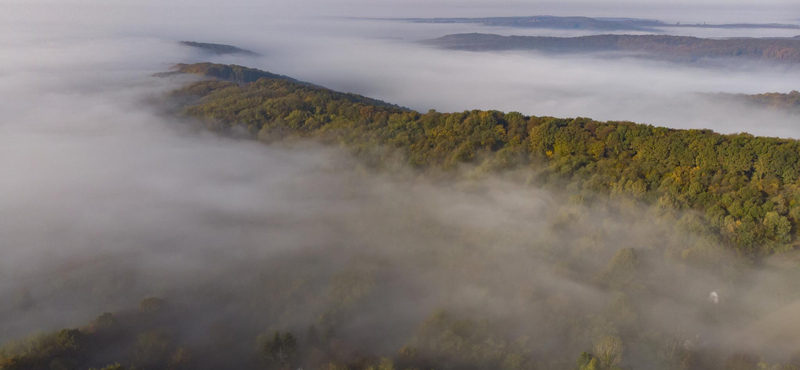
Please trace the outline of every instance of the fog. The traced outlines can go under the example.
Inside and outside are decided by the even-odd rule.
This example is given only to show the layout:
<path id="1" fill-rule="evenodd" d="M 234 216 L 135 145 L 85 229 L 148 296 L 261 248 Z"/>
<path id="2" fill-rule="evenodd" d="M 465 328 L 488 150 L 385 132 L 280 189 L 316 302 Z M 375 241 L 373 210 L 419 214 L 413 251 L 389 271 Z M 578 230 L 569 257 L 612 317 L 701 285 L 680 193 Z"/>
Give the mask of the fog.
<path id="1" fill-rule="evenodd" d="M 700 128 L 786 137 L 800 137 L 796 116 L 720 102 L 701 93 L 754 93 L 796 90 L 800 80 L 794 67 L 754 64 L 691 66 L 627 58 L 555 57 L 526 53 L 478 53 L 437 50 L 417 45 L 417 40 L 476 29 L 462 24 L 445 26 L 325 17 L 312 1 L 294 7 L 279 1 L 276 11 L 244 1 L 239 11 L 216 4 L 195 10 L 189 4 L 125 6 L 75 1 L 54 3 L 8 2 L 0 18 L 0 208 L 0 296 L 9 297 L 0 301 L 0 342 L 38 331 L 79 326 L 103 312 L 129 310 L 145 297 L 159 296 L 181 307 L 181 336 L 203 342 L 220 322 L 241 328 L 236 351 L 251 350 L 255 335 L 278 329 L 302 332 L 333 314 L 340 336 L 368 355 L 392 355 L 413 337 L 419 324 L 439 310 L 488 323 L 509 342 L 527 336 L 534 355 L 574 365 L 575 357 L 603 335 L 621 334 L 613 330 L 585 333 L 581 349 L 562 335 L 542 335 L 565 328 L 552 317 L 614 321 L 624 333 L 627 319 L 683 340 L 694 340 L 726 355 L 751 347 L 771 347 L 773 359 L 786 360 L 797 341 L 788 340 L 782 348 L 768 334 L 747 329 L 791 302 L 792 287 L 783 272 L 742 267 L 717 245 L 680 226 L 697 215 L 656 210 L 623 199 L 589 206 L 570 204 L 565 194 L 536 188 L 522 172 L 488 178 L 474 175 L 476 168 L 462 168 L 458 180 L 440 181 L 420 175 L 400 164 L 377 174 L 344 150 L 308 143 L 265 145 L 252 141 L 220 137 L 170 114 L 163 105 L 164 94 L 194 80 L 152 77 L 177 62 L 213 61 L 257 67 L 342 91 L 358 93 L 419 110 L 495 109 L 530 114 L 628 120 L 679 128 Z M 632 248 L 647 267 L 636 274 L 643 286 L 632 303 L 642 315 L 617 321 L 601 314 L 617 303 L 599 281 L 613 272 L 612 258 L 625 248 Z M 228 43 L 263 53 L 263 57 L 210 56 L 175 43 L 176 39 Z M 680 252 L 700 245 L 712 254 L 714 270 L 677 263 Z M 647 368 L 644 352 L 632 347 L 626 354 L 626 367 Z M 363 3 L 351 2 L 340 11 L 327 4 L 322 7 L 338 17 L 360 4 L 367 9 L 357 16 L 382 16 Z M 419 15 L 418 2 L 398 2 L 399 14 Z M 442 2 L 431 7 L 430 14 L 443 15 L 455 2 Z M 720 289 L 724 308 L 710 305 L 707 295 Z M 551 14 L 579 9 L 572 5 L 541 10 Z M 792 9 L 794 2 L 784 1 L 775 5 Z"/>
<path id="2" fill-rule="evenodd" d="M 798 137 L 797 116 L 778 111 L 742 106 L 735 101 L 729 104 L 705 95 L 721 92 L 741 93 L 788 92 L 800 85 L 795 66 L 773 65 L 754 62 L 736 63 L 721 62 L 709 65 L 685 65 L 626 57 L 601 58 L 587 55 L 553 56 L 520 52 L 477 53 L 423 48 L 409 41 L 436 37 L 453 32 L 486 32 L 479 26 L 452 25 L 387 24 L 375 21 L 351 21 L 345 30 L 355 35 L 362 28 L 369 39 L 331 36 L 328 29 L 343 20 L 319 23 L 322 30 L 297 32 L 291 40 L 264 48 L 270 55 L 266 60 L 250 62 L 266 69 L 280 70 L 295 77 L 341 90 L 356 92 L 419 110 L 458 111 L 474 109 L 492 109 L 521 112 L 525 114 L 565 117 L 583 116 L 603 120 L 625 120 L 676 128 L 708 128 L 724 133 L 747 132 L 758 135 Z M 298 46 L 296 40 L 304 38 L 305 32 L 313 34 Z M 521 31 L 506 29 L 507 34 L 525 34 Z M 404 40 L 381 39 L 381 37 L 399 36 Z M 562 32 L 539 31 L 546 35 Z"/>
<path id="3" fill-rule="evenodd" d="M 425 48 L 415 42 L 454 33 L 481 32 L 508 35 L 580 36 L 597 32 L 489 27 L 461 24 L 419 24 L 404 22 L 346 18 L 351 17 L 454 16 L 481 16 L 484 12 L 517 9 L 507 15 L 543 14 L 601 16 L 632 16 L 689 22 L 694 20 L 674 17 L 673 12 L 712 23 L 739 22 L 795 22 L 800 15 L 797 4 L 777 1 L 774 6 L 708 3 L 672 5 L 626 3 L 598 3 L 586 8 L 574 1 L 561 4 L 512 2 L 489 5 L 485 2 L 455 6 L 449 2 L 438 2 L 424 8 L 414 1 L 368 3 L 355 1 L 319 5 L 312 2 L 279 2 L 269 5 L 245 1 L 228 6 L 211 2 L 193 7 L 181 2 L 166 4 L 115 5 L 76 1 L 63 3 L 10 3 L 2 16 L 8 44 L 26 36 L 43 42 L 60 43 L 97 38 L 137 37 L 227 43 L 261 52 L 263 59 L 211 58 L 216 61 L 239 63 L 287 75 L 337 90 L 362 94 L 418 110 L 458 111 L 474 109 L 492 109 L 521 112 L 529 115 L 569 117 L 582 116 L 602 120 L 625 120 L 677 128 L 707 128 L 726 133 L 747 132 L 758 135 L 798 137 L 796 114 L 731 104 L 704 95 L 721 92 L 742 93 L 791 92 L 800 84 L 796 66 L 731 61 L 685 65 L 622 57 L 600 58 L 596 55 L 557 57 L 532 53 L 469 53 Z M 666 28 L 665 33 L 706 37 L 794 37 L 798 30 L 770 29 L 720 29 Z"/>

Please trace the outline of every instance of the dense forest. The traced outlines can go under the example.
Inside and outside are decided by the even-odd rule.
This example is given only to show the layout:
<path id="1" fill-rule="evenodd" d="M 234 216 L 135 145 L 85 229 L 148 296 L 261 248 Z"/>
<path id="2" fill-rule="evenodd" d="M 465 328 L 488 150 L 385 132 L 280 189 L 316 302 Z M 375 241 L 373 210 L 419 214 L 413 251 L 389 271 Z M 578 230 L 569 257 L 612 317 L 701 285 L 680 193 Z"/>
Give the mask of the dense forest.
<path id="1" fill-rule="evenodd" d="M 448 35 L 443 37 L 425 41 L 426 44 L 442 48 L 478 51 L 509 50 L 533 50 L 545 52 L 570 53 L 613 52 L 642 53 L 653 58 L 684 62 L 689 62 L 713 58 L 735 58 L 755 60 L 764 60 L 785 63 L 800 63 L 800 41 L 795 38 L 747 38 L 709 39 L 685 36 L 653 35 L 596 35 L 566 38 L 558 37 L 518 36 L 504 36 L 491 34 L 469 33 Z"/>
<path id="2" fill-rule="evenodd" d="M 590 201 L 600 195 L 630 197 L 649 204 L 698 211 L 705 227 L 713 228 L 723 240 L 742 255 L 754 257 L 792 250 L 797 241 L 800 222 L 800 141 L 752 136 L 747 134 L 723 135 L 707 130 L 677 130 L 627 122 L 600 122 L 585 118 L 528 117 L 515 112 L 471 111 L 456 113 L 429 112 L 425 114 L 372 103 L 366 98 L 278 79 L 263 79 L 244 84 L 214 79 L 200 82 L 175 92 L 179 96 L 192 96 L 200 99 L 185 108 L 186 115 L 207 120 L 212 127 L 223 130 L 240 126 L 262 141 L 274 141 L 292 137 L 312 138 L 339 143 L 370 155 L 379 148 L 417 168 L 453 169 L 462 164 L 471 164 L 486 172 L 516 169 L 528 169 L 534 182 L 553 188 L 566 189 Z M 180 66 L 183 70 L 215 76 L 220 66 L 203 64 L 192 67 Z"/>
<path id="3" fill-rule="evenodd" d="M 247 83 L 256 81 L 261 78 L 277 80 L 284 80 L 303 85 L 312 85 L 295 79 L 290 77 L 250 68 L 234 65 L 227 65 L 207 63 L 199 63 L 195 64 L 177 64 L 173 71 L 160 73 L 155 76 L 165 77 L 177 74 L 196 74 L 239 83 Z"/>
<path id="4" fill-rule="evenodd" d="M 721 94 L 726 97 L 731 97 L 739 101 L 761 107 L 781 110 L 793 113 L 800 113 L 800 92 L 796 91 L 792 91 L 788 93 L 769 93 L 748 95 L 744 94 Z"/>
<path id="5" fill-rule="evenodd" d="M 420 188 L 401 181 L 388 184 L 367 176 L 344 182 L 348 199 L 360 199 L 356 206 L 337 208 L 329 219 L 284 217 L 272 228 L 291 229 L 298 220 L 335 229 L 313 253 L 250 255 L 229 251 L 214 257 L 220 263 L 197 277 L 194 289 L 177 289 L 161 297 L 147 297 L 135 308 L 102 314 L 84 326 L 31 335 L 0 346 L 1 370 L 239 369 L 402 370 L 463 369 L 546 370 L 800 370 L 799 329 L 789 309 L 800 300 L 800 268 L 794 265 L 761 269 L 762 260 L 795 249 L 800 221 L 800 142 L 795 140 L 720 134 L 705 130 L 676 130 L 632 123 L 526 116 L 516 112 L 481 111 L 420 113 L 357 95 L 342 93 L 251 68 L 206 63 L 176 66 L 176 72 L 208 76 L 168 95 L 182 104 L 178 114 L 222 134 L 284 145 L 314 141 L 345 149 L 370 174 L 401 167 L 415 179 L 428 179 L 438 185 Z M 106 296 L 115 287 L 127 294 L 132 274 L 109 263 L 103 279 L 84 271 L 60 273 L 52 289 Z M 324 192 L 341 180 L 335 177 L 314 178 L 296 185 Z M 20 312 L 42 305 L 24 289 L 14 301 L 13 309 Z M 512 217 L 481 213 L 498 203 L 511 210 Z M 458 197 L 456 189 L 466 183 L 473 191 L 468 199 Z M 554 201 L 527 202 L 542 190 Z M 510 180 L 500 186 L 490 181 L 500 178 Z M 226 269 L 227 258 L 237 262 Z"/>
<path id="6" fill-rule="evenodd" d="M 164 77 L 177 74 L 194 74 L 234 82 L 240 84 L 245 84 L 257 81 L 261 79 L 274 80 L 283 80 L 295 84 L 317 89 L 328 90 L 307 82 L 299 81 L 293 78 L 256 69 L 235 65 L 227 65 L 208 63 L 197 63 L 195 64 L 177 64 L 173 71 L 157 74 L 157 76 Z M 399 106 L 378 100 L 354 94 L 336 93 L 351 102 L 384 107 L 390 107 L 404 110 L 408 110 Z M 202 89 L 206 87 L 199 85 L 187 87 L 187 89 Z M 192 97 L 198 91 L 193 91 L 192 94 L 184 94 Z M 208 93 L 212 90 L 208 90 L 200 94 Z M 213 89 L 217 87 L 208 86 L 208 88 Z M 176 93 L 177 96 L 182 93 Z"/>

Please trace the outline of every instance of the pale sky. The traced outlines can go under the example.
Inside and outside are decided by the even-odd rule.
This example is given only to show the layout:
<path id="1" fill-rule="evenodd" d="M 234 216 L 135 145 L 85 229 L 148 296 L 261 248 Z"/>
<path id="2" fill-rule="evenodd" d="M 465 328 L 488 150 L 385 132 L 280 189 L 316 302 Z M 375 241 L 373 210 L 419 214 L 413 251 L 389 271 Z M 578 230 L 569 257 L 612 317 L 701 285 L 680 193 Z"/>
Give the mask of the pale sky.
<path id="1" fill-rule="evenodd" d="M 240 12 L 262 14 L 265 18 L 295 16 L 449 17 L 460 17 L 542 15 L 623 16 L 661 19 L 668 21 L 745 22 L 800 22 L 800 0 L 681 0 L 659 1 L 644 0 L 600 1 L 573 0 L 354 0 L 141 0 L 134 2 L 116 2 L 84 0 L 0 0 L 0 4 L 7 4 L 12 10 L 34 10 L 42 17 L 78 16 L 88 14 L 110 16 L 125 15 L 108 13 L 125 13 L 129 15 L 144 16 L 165 11 L 233 17 Z"/>

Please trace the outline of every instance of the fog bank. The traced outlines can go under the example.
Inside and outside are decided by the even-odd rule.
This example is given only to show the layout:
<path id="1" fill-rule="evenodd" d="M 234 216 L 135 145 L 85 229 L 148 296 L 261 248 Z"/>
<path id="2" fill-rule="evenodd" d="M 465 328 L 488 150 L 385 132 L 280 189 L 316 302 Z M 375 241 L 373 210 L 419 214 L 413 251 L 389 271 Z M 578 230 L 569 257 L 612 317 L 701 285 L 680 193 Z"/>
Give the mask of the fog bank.
<path id="1" fill-rule="evenodd" d="M 799 296 L 786 271 L 750 269 L 722 250 L 722 246 L 690 229 L 694 214 L 652 208 L 619 198 L 588 206 L 557 192 L 537 188 L 528 181 L 530 173 L 514 173 L 488 178 L 439 183 L 400 166 L 392 173 L 373 173 L 345 151 L 310 143 L 276 146 L 216 136 L 166 112 L 158 105 L 165 93 L 191 80 L 152 77 L 174 63 L 209 60 L 250 65 L 347 92 L 360 93 L 420 110 L 502 109 L 534 114 L 634 120 L 673 127 L 708 127 L 725 132 L 743 131 L 780 136 L 797 136 L 791 117 L 737 106 L 712 105 L 692 93 L 788 91 L 799 81 L 780 67 L 746 64 L 719 70 L 627 59 L 559 58 L 523 53 L 483 54 L 426 49 L 408 41 L 442 31 L 395 23 L 323 19 L 312 25 L 292 19 L 262 21 L 257 14 L 240 13 L 241 18 L 182 18 L 171 23 L 152 6 L 153 17 L 141 23 L 111 4 L 91 7 L 106 16 L 74 27 L 48 11 L 33 19 L 17 18 L 0 28 L 0 146 L 0 236 L 0 297 L 0 342 L 33 332 L 81 325 L 102 312 L 128 309 L 147 296 L 161 297 L 181 308 L 185 316 L 176 325 L 187 342 L 209 340 L 220 323 L 235 328 L 234 348 L 250 352 L 256 335 L 279 329 L 303 333 L 310 325 L 335 327 L 349 345 L 371 355 L 391 355 L 415 337 L 422 323 L 440 310 L 487 324 L 493 334 L 510 342 L 523 341 L 527 355 L 557 364 L 575 364 L 575 357 L 605 336 L 633 336 L 631 328 L 646 327 L 682 343 L 691 339 L 723 357 L 753 345 L 779 361 L 789 357 L 797 342 L 758 332 L 778 320 L 773 316 Z M 264 57 L 209 56 L 173 42 L 180 39 L 229 43 L 263 53 Z M 649 352 L 635 342 L 626 353 L 625 366 L 647 369 Z M 682 264 L 687 250 L 702 254 L 708 264 Z M 721 305 L 709 303 L 709 292 L 720 291 Z M 42 9 L 15 3 L 23 13 Z"/>
<path id="2" fill-rule="evenodd" d="M 56 48 L 73 43 L 85 43 L 96 39 L 139 38 L 227 43 L 262 53 L 262 58 L 201 57 L 224 63 L 237 63 L 295 77 L 337 90 L 362 94 L 418 110 L 458 111 L 474 109 L 490 109 L 566 117 L 583 116 L 601 120 L 626 120 L 677 128 L 707 128 L 726 133 L 745 131 L 758 135 L 797 137 L 796 116 L 707 99 L 696 93 L 741 93 L 790 92 L 800 85 L 796 66 L 727 61 L 694 65 L 671 64 L 633 58 L 590 55 L 565 57 L 526 53 L 475 53 L 435 50 L 416 45 L 416 41 L 462 32 L 484 32 L 513 35 L 581 36 L 587 32 L 515 29 L 458 24 L 442 25 L 345 18 L 350 17 L 453 16 L 464 8 L 478 16 L 497 5 L 483 2 L 458 7 L 449 2 L 437 2 L 421 8 L 414 2 L 395 2 L 370 5 L 355 1 L 322 5 L 315 2 L 279 2 L 269 5 L 246 1 L 230 6 L 212 2 L 190 7 L 183 3 L 118 5 L 77 1 L 60 4 L 45 3 L 11 3 L 4 14 L 2 44 L 16 47 L 32 40 Z M 524 4 L 510 1 L 497 6 L 517 9 L 516 15 L 529 9 L 536 14 L 604 16 L 638 16 L 672 21 L 660 6 L 632 3 L 599 3 L 578 14 L 578 3 L 567 2 L 561 6 L 546 3 Z M 763 14 L 765 8 L 796 21 L 800 14 L 795 5 L 787 2 L 775 7 L 758 6 L 762 12 L 745 12 L 752 8 L 744 4 L 727 4 L 747 15 L 748 19 L 729 19 L 721 4 L 673 5 L 670 11 L 697 15 L 710 23 L 789 21 Z M 792 36 L 785 30 L 739 30 L 679 28 L 667 32 L 705 37 L 761 36 Z M 140 48 L 138 52 L 155 56 L 161 51 Z M 439 8 L 452 9 L 452 14 L 436 14 Z M 173 59 L 160 58 L 165 68 Z"/>

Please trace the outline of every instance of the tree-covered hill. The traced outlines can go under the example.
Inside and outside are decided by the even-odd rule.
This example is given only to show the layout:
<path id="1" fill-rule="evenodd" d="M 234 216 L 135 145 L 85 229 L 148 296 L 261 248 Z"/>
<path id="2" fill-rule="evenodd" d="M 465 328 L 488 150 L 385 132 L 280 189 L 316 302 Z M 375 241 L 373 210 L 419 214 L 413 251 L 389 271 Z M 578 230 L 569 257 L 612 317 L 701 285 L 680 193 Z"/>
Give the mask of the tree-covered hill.
<path id="1" fill-rule="evenodd" d="M 251 68 L 235 65 L 231 65 L 217 64 L 205 62 L 206 63 L 184 64 L 176 64 L 173 71 L 161 74 L 159 76 L 168 76 L 174 74 L 188 73 L 216 79 L 234 82 L 238 84 L 245 84 L 256 82 L 261 79 L 276 80 L 281 80 L 312 89 L 316 91 L 334 93 L 352 102 L 357 102 L 372 105 L 395 108 L 405 110 L 405 108 L 378 100 L 355 94 L 341 93 L 336 93 L 323 87 L 289 77 Z M 204 84 L 199 84 L 196 86 L 201 86 Z"/>
<path id="2" fill-rule="evenodd" d="M 205 62 L 205 63 L 186 64 L 182 63 L 175 65 L 172 71 L 159 74 L 159 76 L 166 76 L 184 73 L 192 74 L 240 83 L 247 83 L 254 82 L 262 78 L 281 80 L 285 80 L 304 85 L 312 85 L 295 79 L 290 77 L 259 70 L 236 65 L 229 65 L 217 64 Z"/>
<path id="3" fill-rule="evenodd" d="M 788 93 L 771 93 L 748 95 L 733 95 L 743 101 L 759 106 L 764 107 L 783 110 L 800 113 L 800 92 L 796 91 L 792 91 Z"/>
<path id="4" fill-rule="evenodd" d="M 442 24 L 453 23 L 479 24 L 486 26 L 524 28 L 558 29 L 569 30 L 629 31 L 659 32 L 665 28 L 678 28 L 685 27 L 700 28 L 757 29 L 800 29 L 800 25 L 792 24 L 766 23 L 740 23 L 718 24 L 698 23 L 694 24 L 682 23 L 668 23 L 653 19 L 646 19 L 611 17 L 593 18 L 581 16 L 509 16 L 507 17 L 466 18 L 413 18 L 404 20 L 419 23 L 438 23 Z"/>
<path id="5" fill-rule="evenodd" d="M 574 37 L 506 36 L 490 34 L 468 33 L 449 35 L 426 41 L 428 45 L 450 49 L 478 51 L 513 50 L 532 50 L 545 52 L 566 53 L 611 52 L 643 53 L 654 58 L 685 62 L 713 58 L 730 58 L 754 60 L 765 60 L 786 63 L 800 63 L 800 40 L 793 38 L 745 38 L 711 39 L 683 36 L 655 35 L 598 35 Z"/>
<path id="6" fill-rule="evenodd" d="M 291 138 L 312 138 L 353 148 L 357 153 L 369 153 L 371 161 L 379 163 L 388 157 L 399 158 L 416 168 L 448 171 L 462 164 L 473 165 L 485 172 L 517 169 L 529 172 L 534 183 L 555 189 L 564 189 L 589 201 L 601 197 L 619 197 L 636 199 L 656 207 L 695 211 L 703 215 L 699 228 L 710 228 L 723 241 L 743 255 L 756 256 L 791 250 L 797 244 L 800 216 L 800 144 L 797 140 L 753 136 L 748 134 L 723 135 L 709 130 L 679 130 L 627 122 L 601 122 L 586 118 L 561 118 L 526 116 L 516 112 L 472 111 L 449 113 L 408 111 L 387 105 L 374 104 L 372 100 L 351 94 L 345 94 L 283 78 L 271 78 L 267 72 L 246 69 L 248 78 L 237 79 L 240 83 L 216 80 L 201 81 L 174 92 L 174 96 L 195 99 L 182 110 L 185 115 L 205 120 L 211 128 L 222 131 L 241 126 L 258 140 L 273 141 Z M 179 66 L 182 71 L 208 70 L 209 64 Z M 221 66 L 210 71 L 241 68 Z"/>
<path id="7" fill-rule="evenodd" d="M 620 31 L 656 31 L 655 27 L 663 26 L 664 23 L 654 20 L 626 18 L 594 18 L 579 16 L 568 16 L 564 17 L 552 16 L 525 16 L 521 17 L 499 17 L 477 18 L 433 18 L 429 19 L 419 18 L 408 19 L 408 21 L 419 23 L 463 23 L 478 24 L 486 26 L 552 29 L 583 30 Z"/>
<path id="8" fill-rule="evenodd" d="M 209 43 L 196 42 L 192 41 L 181 41 L 180 44 L 207 52 L 212 54 L 221 55 L 236 54 L 248 56 L 258 56 L 259 54 L 255 52 L 245 49 L 240 48 L 235 46 L 223 44 Z"/>

